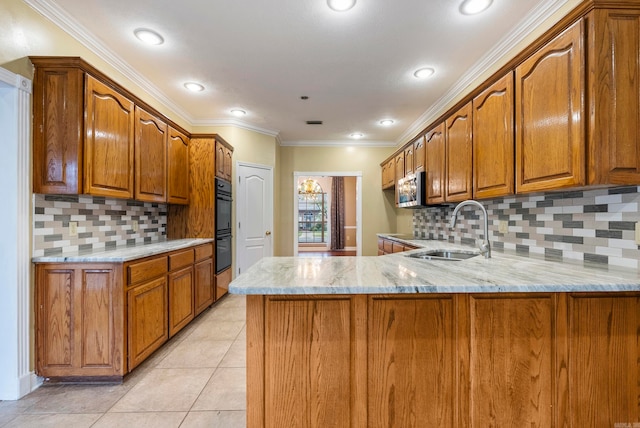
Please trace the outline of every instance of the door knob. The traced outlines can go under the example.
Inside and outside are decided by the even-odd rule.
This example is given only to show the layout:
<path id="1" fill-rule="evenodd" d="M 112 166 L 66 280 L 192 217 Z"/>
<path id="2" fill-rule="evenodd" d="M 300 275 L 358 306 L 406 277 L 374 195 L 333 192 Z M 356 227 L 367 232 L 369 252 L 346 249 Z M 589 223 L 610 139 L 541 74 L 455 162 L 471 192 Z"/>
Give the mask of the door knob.
<path id="1" fill-rule="evenodd" d="M 271 231 L 266 231 L 265 234 L 267 236 L 271 235 Z"/>

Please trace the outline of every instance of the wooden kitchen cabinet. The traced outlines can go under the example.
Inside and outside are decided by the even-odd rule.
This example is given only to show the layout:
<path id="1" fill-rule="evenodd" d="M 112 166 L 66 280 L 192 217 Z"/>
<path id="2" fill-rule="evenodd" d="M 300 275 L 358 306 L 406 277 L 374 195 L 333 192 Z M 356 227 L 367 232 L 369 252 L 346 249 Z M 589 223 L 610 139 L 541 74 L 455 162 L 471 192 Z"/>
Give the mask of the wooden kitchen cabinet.
<path id="1" fill-rule="evenodd" d="M 384 190 L 388 189 L 395 188 L 395 158 L 392 158 L 387 161 L 381 165 L 382 169 L 382 189 Z"/>
<path id="2" fill-rule="evenodd" d="M 232 270 L 233 269 L 229 268 L 215 275 L 215 299 L 216 301 L 220 299 L 228 293 L 229 285 L 232 280 Z"/>
<path id="3" fill-rule="evenodd" d="M 33 192 L 43 194 L 82 194 L 83 160 L 83 123 L 82 119 L 84 111 L 84 75 L 81 70 L 71 67 L 62 67 L 44 63 L 35 69 L 33 92 Z"/>
<path id="4" fill-rule="evenodd" d="M 475 199 L 490 198 L 514 194 L 514 153 L 515 149 L 514 132 L 514 107 L 515 97 L 514 90 L 513 73 L 511 71 L 473 99 L 473 190 Z"/>
<path id="5" fill-rule="evenodd" d="M 535 53 L 516 68 L 516 193 L 522 193 L 585 185 L 585 111 L 583 103 L 585 91 L 585 59 L 583 43 L 583 20 L 579 20 Z"/>
<path id="6" fill-rule="evenodd" d="M 172 204 L 188 205 L 189 201 L 189 138 L 183 133 L 170 126 L 168 129 L 167 154 L 167 203 Z"/>
<path id="7" fill-rule="evenodd" d="M 401 151 L 400 153 L 396 155 L 394 160 L 395 166 L 395 175 L 394 179 L 397 184 L 397 181 L 405 177 L 405 156 L 404 151 Z"/>
<path id="8" fill-rule="evenodd" d="M 419 173 L 417 172 L 425 171 L 426 151 L 425 140 L 424 136 L 422 136 L 415 140 L 413 144 L 414 160 L 414 173 Z"/>
<path id="9" fill-rule="evenodd" d="M 194 300 L 195 316 L 199 314 L 205 309 L 213 304 L 215 299 L 215 280 L 213 250 L 213 244 L 205 244 L 195 248 L 194 283 Z"/>
<path id="10" fill-rule="evenodd" d="M 445 159 L 446 161 L 445 202 L 459 202 L 473 197 L 473 176 L 472 172 L 473 162 L 472 117 L 473 113 L 472 104 L 468 103 L 445 120 Z"/>
<path id="11" fill-rule="evenodd" d="M 418 248 L 407 244 L 403 244 L 392 240 L 379 237 L 378 240 L 378 256 L 383 255 L 401 252 L 412 250 Z"/>
<path id="12" fill-rule="evenodd" d="M 413 143 L 410 143 L 404 150 L 404 158 L 405 172 L 405 176 L 409 175 L 414 173 L 414 148 Z"/>
<path id="13" fill-rule="evenodd" d="M 121 377 L 126 373 L 126 348 L 124 330 L 124 302 L 121 278 L 122 272 L 120 265 L 107 263 L 91 264 L 52 263 L 36 265 L 36 291 L 35 295 L 36 319 L 36 371 L 40 376 L 65 378 L 78 376 Z"/>
<path id="14" fill-rule="evenodd" d="M 84 163 L 84 192 L 89 194 L 117 198 L 130 199 L 134 198 L 134 134 L 135 118 L 134 103 L 126 97 L 89 75 L 85 75 L 85 109 L 86 113 L 85 124 Z"/>
<path id="15" fill-rule="evenodd" d="M 425 134 L 426 169 L 427 173 L 426 180 L 426 194 L 427 204 L 439 204 L 445 201 L 445 145 L 445 140 L 444 123 L 440 123 Z"/>
<path id="16" fill-rule="evenodd" d="M 168 260 L 166 255 L 158 256 L 146 260 L 125 265 L 125 270 L 128 274 L 127 309 L 128 362 L 129 370 L 134 368 L 169 339 L 168 316 L 168 282 L 167 278 L 168 266 Z"/>
<path id="17" fill-rule="evenodd" d="M 216 136 L 215 156 L 216 172 L 216 176 L 225 180 L 230 181 L 232 180 L 232 157 L 233 149 L 220 137 Z"/>
<path id="18" fill-rule="evenodd" d="M 148 202 L 166 202 L 167 196 L 167 151 L 168 129 L 167 124 L 157 117 L 150 114 L 136 105 L 135 113 L 135 199 Z"/>
<path id="19" fill-rule="evenodd" d="M 168 295 L 169 331 L 169 337 L 172 337 L 194 319 L 195 315 L 194 298 L 194 251 L 191 247 L 190 249 L 182 251 L 169 255 Z"/>
<path id="20" fill-rule="evenodd" d="M 588 111 L 593 113 L 588 116 L 590 130 L 587 134 L 588 152 L 588 184 L 640 184 L 640 100 L 640 11 L 636 9 L 596 9 L 586 17 L 589 51 L 588 60 L 589 104 Z"/>

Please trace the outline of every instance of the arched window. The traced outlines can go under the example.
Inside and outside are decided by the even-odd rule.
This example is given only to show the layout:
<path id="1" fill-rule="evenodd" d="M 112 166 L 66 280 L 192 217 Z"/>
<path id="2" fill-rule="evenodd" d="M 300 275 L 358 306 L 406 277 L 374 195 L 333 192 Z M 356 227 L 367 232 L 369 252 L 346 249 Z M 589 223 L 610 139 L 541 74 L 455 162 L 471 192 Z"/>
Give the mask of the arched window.
<path id="1" fill-rule="evenodd" d="M 298 243 L 326 243 L 328 238 L 327 227 L 327 207 L 328 203 L 327 196 L 318 182 L 310 178 L 300 181 L 298 188 Z"/>

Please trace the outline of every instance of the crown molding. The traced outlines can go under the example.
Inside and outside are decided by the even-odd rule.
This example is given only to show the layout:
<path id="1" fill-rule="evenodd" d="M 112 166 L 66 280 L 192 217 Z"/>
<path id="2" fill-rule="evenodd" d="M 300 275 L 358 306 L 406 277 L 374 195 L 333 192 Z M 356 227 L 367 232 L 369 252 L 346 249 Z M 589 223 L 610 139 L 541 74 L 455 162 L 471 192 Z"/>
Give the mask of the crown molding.
<path id="1" fill-rule="evenodd" d="M 512 48 L 524 40 L 543 22 L 560 10 L 569 0 L 547 0 L 538 6 L 509 33 L 505 36 L 477 62 L 440 98 L 402 133 L 396 141 L 397 146 L 402 145 L 414 137 L 433 121 L 437 119 L 447 108 L 463 95 L 471 84 L 482 76 L 484 72 L 507 55 Z"/>
<path id="2" fill-rule="evenodd" d="M 119 56 L 105 45 L 86 28 L 56 4 L 48 0 L 24 0 L 25 3 L 66 32 L 116 70 L 141 88 L 160 104 L 168 108 L 177 116 L 188 123 L 193 122 L 193 118 L 183 109 L 162 92 L 158 87 L 154 85 Z"/>
<path id="3" fill-rule="evenodd" d="M 190 123 L 195 127 L 218 126 L 233 126 L 238 128 L 260 133 L 268 136 L 275 137 L 279 135 L 280 131 L 268 128 L 260 127 L 251 123 L 242 121 L 235 119 L 205 119 L 203 120 L 194 120 Z"/>
<path id="4" fill-rule="evenodd" d="M 383 147 L 396 147 L 396 143 L 392 141 L 359 140 L 358 141 L 336 140 L 332 141 L 318 140 L 293 140 L 291 141 L 280 141 L 280 146 L 310 147 Z"/>

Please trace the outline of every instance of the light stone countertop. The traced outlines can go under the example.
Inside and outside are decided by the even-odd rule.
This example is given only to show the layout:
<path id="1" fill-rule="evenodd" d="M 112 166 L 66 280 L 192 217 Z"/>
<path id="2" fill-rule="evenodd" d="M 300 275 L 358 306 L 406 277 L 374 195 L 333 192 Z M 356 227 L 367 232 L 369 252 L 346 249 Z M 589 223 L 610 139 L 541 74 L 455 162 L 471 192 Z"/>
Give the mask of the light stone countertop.
<path id="1" fill-rule="evenodd" d="M 85 262 L 123 262 L 155 255 L 163 253 L 186 248 L 215 241 L 214 239 L 198 238 L 186 239 L 159 241 L 146 244 L 140 244 L 129 246 L 122 246 L 113 248 L 81 251 L 52 256 L 44 256 L 32 258 L 32 262 L 36 263 Z"/>
<path id="2" fill-rule="evenodd" d="M 229 292 L 237 294 L 278 295 L 287 294 L 350 294 L 455 293 L 538 292 L 608 292 L 640 291 L 640 273 L 636 270 L 608 267 L 596 264 L 548 261 L 538 258 L 494 252 L 489 260 L 479 256 L 461 261 L 438 261 L 409 258 L 408 254 L 435 249 L 469 250 L 478 251 L 473 247 L 433 240 L 414 240 L 401 235 L 379 234 L 379 236 L 422 247 L 416 250 L 382 256 L 305 258 L 297 257 L 276 257 L 264 258 L 230 283 Z"/>

